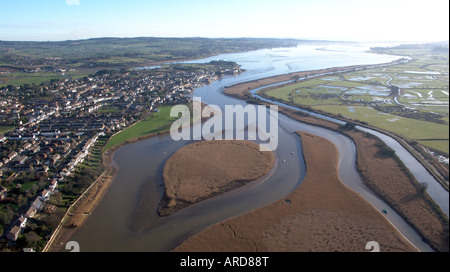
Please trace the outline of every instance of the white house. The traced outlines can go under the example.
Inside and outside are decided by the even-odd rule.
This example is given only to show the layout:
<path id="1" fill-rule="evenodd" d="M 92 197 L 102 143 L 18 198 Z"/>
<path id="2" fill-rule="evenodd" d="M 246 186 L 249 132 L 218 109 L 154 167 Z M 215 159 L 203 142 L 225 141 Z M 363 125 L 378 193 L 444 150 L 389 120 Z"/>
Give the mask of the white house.
<path id="1" fill-rule="evenodd" d="M 58 185 L 58 181 L 57 183 L 56 179 L 53 179 L 51 182 L 50 187 L 49 185 L 49 190 L 54 191 Z"/>
<path id="2" fill-rule="evenodd" d="M 24 228 L 26 226 L 27 218 L 22 216 L 21 216 L 18 221 L 19 224 L 18 224 L 20 228 Z"/>
<path id="3" fill-rule="evenodd" d="M 41 192 L 40 197 L 41 200 L 44 201 L 48 200 L 48 199 L 50 196 L 50 191 L 46 190 L 45 190 Z"/>

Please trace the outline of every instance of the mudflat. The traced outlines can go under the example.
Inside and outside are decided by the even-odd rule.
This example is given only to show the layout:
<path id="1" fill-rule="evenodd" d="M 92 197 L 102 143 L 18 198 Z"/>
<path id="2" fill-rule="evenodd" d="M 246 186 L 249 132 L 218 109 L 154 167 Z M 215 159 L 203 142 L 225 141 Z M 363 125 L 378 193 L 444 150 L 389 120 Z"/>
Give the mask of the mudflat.
<path id="1" fill-rule="evenodd" d="M 165 195 L 162 200 L 159 209 L 160 215 L 166 216 L 171 214 L 182 208 L 208 198 L 236 188 L 245 185 L 247 182 L 255 180 L 266 175 L 271 170 L 274 165 L 275 157 L 272 151 L 260 151 L 259 145 L 250 141 L 238 140 L 214 140 L 197 142 L 186 146 L 180 149 L 176 152 L 166 161 L 163 171 L 163 176 L 165 188 Z"/>
<path id="2" fill-rule="evenodd" d="M 202 251 L 290 251 L 300 252 L 317 251 L 323 252 L 336 251 L 366 251 L 365 247 L 368 241 L 375 241 L 379 243 L 381 251 L 404 251 L 408 252 L 416 250 L 387 220 L 384 216 L 370 205 L 367 201 L 344 185 L 338 175 L 338 150 L 332 143 L 325 139 L 308 133 L 300 132 L 307 170 L 305 179 L 299 187 L 286 197 L 268 205 L 210 227 L 187 240 L 174 250 L 179 252 Z"/>
<path id="3" fill-rule="evenodd" d="M 425 241 L 427 241 L 432 248 L 438 251 L 448 252 L 449 248 L 449 233 L 448 218 L 425 192 L 418 181 L 413 177 L 396 156 L 386 156 L 382 155 L 386 145 L 377 138 L 358 130 L 342 130 L 339 125 L 316 117 L 286 108 L 280 107 L 278 110 L 296 120 L 336 131 L 344 134 L 352 139 L 355 143 L 357 151 L 357 169 L 366 185 L 392 207 L 408 222 L 415 228 Z M 268 78 L 261 81 L 254 81 L 238 84 L 224 90 L 227 95 L 246 100 L 249 96 L 248 92 L 252 89 L 270 84 L 286 81 L 286 75 Z M 320 71 L 310 71 L 317 74 Z"/>

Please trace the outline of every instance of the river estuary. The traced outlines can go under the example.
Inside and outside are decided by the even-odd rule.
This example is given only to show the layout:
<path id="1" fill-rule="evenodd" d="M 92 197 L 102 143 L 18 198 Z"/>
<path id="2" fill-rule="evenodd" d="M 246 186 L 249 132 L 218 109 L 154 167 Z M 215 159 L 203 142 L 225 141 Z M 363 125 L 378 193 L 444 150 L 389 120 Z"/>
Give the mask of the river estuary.
<path id="1" fill-rule="evenodd" d="M 157 208 L 163 193 L 162 169 L 165 161 L 177 150 L 192 141 L 173 141 L 169 134 L 157 136 L 121 147 L 115 152 L 113 159 L 120 169 L 108 191 L 96 209 L 81 228 L 71 239 L 79 243 L 81 251 L 169 251 L 192 235 L 216 223 L 270 203 L 287 195 L 301 183 L 305 175 L 305 164 L 301 155 L 301 145 L 299 137 L 294 135 L 294 131 L 303 130 L 325 138 L 336 144 L 340 153 L 340 175 L 345 184 L 366 198 L 376 209 L 381 210 L 389 207 L 364 186 L 355 167 L 355 146 L 350 139 L 329 130 L 304 124 L 279 114 L 277 158 L 277 166 L 267 178 L 250 183 L 243 187 L 188 207 L 168 217 L 161 218 L 157 214 Z M 212 60 L 227 60 L 237 62 L 247 71 L 237 76 L 227 76 L 209 85 L 195 90 L 193 96 L 200 97 L 204 103 L 217 105 L 222 109 L 227 105 L 247 104 L 243 101 L 228 97 L 222 94 L 224 87 L 252 80 L 294 72 L 355 65 L 388 63 L 401 57 L 367 53 L 368 46 L 356 44 L 310 44 L 289 48 L 270 49 L 216 56 L 195 62 L 208 62 Z M 430 247 L 421 241 L 419 236 L 393 211 L 386 215 L 393 225 L 417 247 L 422 251 L 431 251 Z M 448 191 L 443 192 L 437 186 L 429 185 L 428 190 L 437 191 L 436 196 L 441 207 L 448 216 Z M 436 183 L 428 177 L 425 169 L 415 168 L 419 176 L 430 184 Z M 404 155 L 408 167 L 411 159 Z M 416 166 L 412 160 L 412 168 Z"/>

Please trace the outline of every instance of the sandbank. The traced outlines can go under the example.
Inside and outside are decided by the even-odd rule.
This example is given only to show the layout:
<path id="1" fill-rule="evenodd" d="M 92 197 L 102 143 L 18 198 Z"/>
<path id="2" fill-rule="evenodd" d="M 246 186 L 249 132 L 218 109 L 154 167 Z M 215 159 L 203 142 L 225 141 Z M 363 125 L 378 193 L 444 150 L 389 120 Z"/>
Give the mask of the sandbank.
<path id="1" fill-rule="evenodd" d="M 274 165 L 275 158 L 273 152 L 269 151 L 260 151 L 258 144 L 249 141 L 241 140 L 213 140 L 211 141 L 201 141 L 186 146 L 180 149 L 176 152 L 166 161 L 163 171 L 163 176 L 165 188 L 165 195 L 162 200 L 159 209 L 160 215 L 165 216 L 169 215 L 187 206 L 234 189 L 242 186 L 249 182 L 264 176 L 271 170 Z"/>
<path id="2" fill-rule="evenodd" d="M 338 152 L 336 147 L 326 139 L 307 133 L 301 132 L 303 151 L 307 168 L 306 177 L 300 186 L 286 197 L 266 206 L 215 225 L 188 239 L 174 250 L 179 252 L 200 251 L 269 251 L 298 252 L 321 251 L 365 251 L 365 244 L 370 241 L 378 241 L 381 251 L 417 251 L 396 230 L 381 213 L 377 211 L 363 198 L 345 186 L 339 178 L 338 171 Z"/>
<path id="3" fill-rule="evenodd" d="M 401 215 L 403 219 L 411 225 L 434 250 L 439 251 L 448 252 L 449 248 L 449 225 L 448 218 L 423 189 L 423 188 L 403 164 L 396 156 L 385 156 L 381 154 L 387 147 L 381 140 L 367 133 L 357 130 L 344 130 L 338 124 L 297 111 L 282 107 L 278 107 L 280 112 L 298 121 L 333 130 L 347 136 L 355 142 L 357 153 L 356 167 L 364 182 L 367 186 Z M 286 76 L 272 77 L 263 82 L 257 81 L 242 83 L 225 89 L 224 92 L 229 95 L 244 100 L 249 96 L 248 92 L 255 88 L 289 80 Z M 258 102 L 262 104 L 269 104 L 265 102 Z"/>

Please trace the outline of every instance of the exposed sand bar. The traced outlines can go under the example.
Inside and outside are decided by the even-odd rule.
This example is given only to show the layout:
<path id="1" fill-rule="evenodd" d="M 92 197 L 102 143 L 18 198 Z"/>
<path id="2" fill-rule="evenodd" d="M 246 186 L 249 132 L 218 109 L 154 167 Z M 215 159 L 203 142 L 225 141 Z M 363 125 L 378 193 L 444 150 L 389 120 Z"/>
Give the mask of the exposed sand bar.
<path id="1" fill-rule="evenodd" d="M 68 211 L 62 219 L 59 225 L 44 249 L 44 251 L 64 251 L 64 246 L 77 231 L 81 228 L 100 202 L 114 180 L 119 168 L 113 159 L 114 153 L 123 146 L 129 144 L 163 134 L 168 133 L 169 132 L 156 132 L 150 134 L 126 140 L 113 146 L 107 151 L 103 153 L 103 159 L 102 159 L 105 169 L 104 173 L 81 195 L 73 205 L 69 207 Z M 202 103 L 200 104 L 193 104 L 193 107 L 199 107 L 199 112 L 207 104 Z M 196 122 L 200 120 L 194 118 L 192 122 Z M 136 123 L 131 126 L 137 125 Z"/>
<path id="2" fill-rule="evenodd" d="M 247 182 L 255 180 L 265 175 L 271 170 L 274 165 L 274 154 L 270 151 L 260 151 L 258 144 L 249 141 L 237 140 L 214 140 L 197 142 L 183 147 L 170 157 L 165 164 L 163 171 L 163 175 L 165 187 L 165 196 L 162 201 L 159 210 L 161 215 L 168 215 L 182 208 L 208 198 L 236 188 L 245 185 Z"/>
<path id="3" fill-rule="evenodd" d="M 338 169 L 338 153 L 336 147 L 326 139 L 307 133 L 300 133 L 307 170 L 305 179 L 299 187 L 286 197 L 266 206 L 215 225 L 192 237 L 175 249 L 175 251 L 319 251 L 365 251 L 365 244 L 370 241 L 378 241 L 381 251 L 416 251 L 387 220 L 364 199 L 345 186 L 339 178 Z"/>
<path id="4" fill-rule="evenodd" d="M 441 211 L 427 194 L 424 194 L 420 184 L 409 172 L 400 160 L 396 156 L 391 157 L 379 156 L 387 146 L 377 138 L 357 130 L 342 130 L 338 124 L 316 117 L 283 107 L 279 107 L 279 111 L 296 120 L 302 122 L 333 130 L 344 134 L 354 141 L 357 149 L 357 169 L 365 183 L 371 190 L 397 211 L 404 220 L 411 225 L 434 250 L 448 252 L 449 240 L 449 232 L 448 217 Z M 248 92 L 252 89 L 289 80 L 292 80 L 293 74 L 290 75 L 280 76 L 238 84 L 224 90 L 225 93 L 240 99 L 247 99 L 249 96 Z M 305 73 L 321 74 L 324 70 L 310 71 Z M 293 73 L 299 76 L 303 73 Z M 336 71 L 340 70 L 336 67 Z"/>

